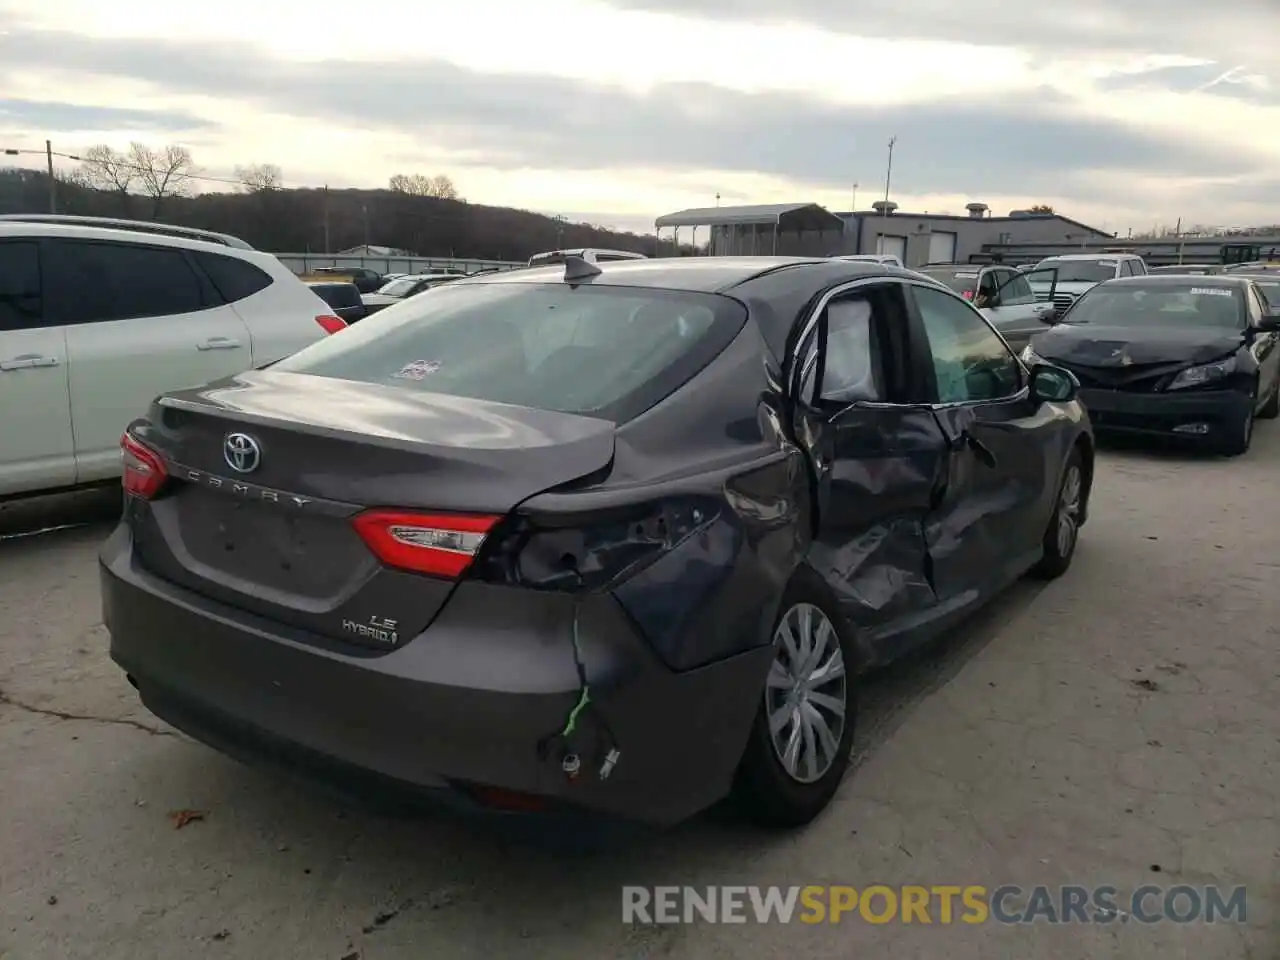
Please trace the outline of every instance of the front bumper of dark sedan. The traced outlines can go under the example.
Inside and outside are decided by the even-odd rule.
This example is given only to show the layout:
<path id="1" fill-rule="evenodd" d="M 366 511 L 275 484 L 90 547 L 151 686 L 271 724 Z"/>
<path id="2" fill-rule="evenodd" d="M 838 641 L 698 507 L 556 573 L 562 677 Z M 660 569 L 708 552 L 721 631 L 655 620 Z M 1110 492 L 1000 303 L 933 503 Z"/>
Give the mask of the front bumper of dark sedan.
<path id="1" fill-rule="evenodd" d="M 576 600 L 568 595 L 463 581 L 428 630 L 392 652 L 338 649 L 159 579 L 139 565 L 128 528 L 120 526 L 100 554 L 104 620 L 111 636 L 111 656 L 129 676 L 149 710 L 181 730 L 239 759 L 264 762 L 334 782 L 347 779 L 442 800 L 464 810 L 551 817 L 584 815 L 661 825 L 677 822 L 714 803 L 729 791 L 762 690 L 772 653 L 766 646 L 686 672 L 672 672 L 655 657 L 616 601 L 605 593 Z M 588 679 L 590 704 L 567 739 L 559 737 L 582 696 L 581 677 Z M 564 770 L 565 751 L 578 753 L 582 771 L 572 780 Z M 572 641 L 576 604 L 578 655 Z"/>
<path id="2" fill-rule="evenodd" d="M 1096 431 L 1174 438 L 1182 440 L 1215 443 L 1235 430 L 1253 408 L 1254 401 L 1247 393 L 1235 390 L 1139 393 L 1084 387 L 1079 394 Z"/>

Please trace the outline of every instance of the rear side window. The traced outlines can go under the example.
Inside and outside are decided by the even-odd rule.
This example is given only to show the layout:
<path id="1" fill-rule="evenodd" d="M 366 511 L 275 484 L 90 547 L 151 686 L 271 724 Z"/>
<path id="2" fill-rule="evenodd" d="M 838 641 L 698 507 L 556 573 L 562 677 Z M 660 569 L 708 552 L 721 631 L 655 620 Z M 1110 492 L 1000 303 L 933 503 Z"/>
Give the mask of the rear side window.
<path id="1" fill-rule="evenodd" d="M 203 252 L 195 252 L 195 258 L 226 303 L 233 303 L 253 295 L 269 286 L 272 282 L 271 276 L 256 266 L 238 258 Z"/>
<path id="2" fill-rule="evenodd" d="M 199 311 L 211 305 L 200 281 L 181 249 L 143 246 L 128 244 L 55 240 L 48 243 L 44 267 L 48 293 L 48 313 L 51 323 L 69 324 L 182 314 Z"/>
<path id="3" fill-rule="evenodd" d="M 0 331 L 21 329 L 40 326 L 42 317 L 42 305 L 39 251 L 37 243 L 30 241 L 0 241 Z"/>
<path id="4" fill-rule="evenodd" d="M 321 341 L 280 362 L 274 369 L 570 413 L 595 415 L 618 422 L 629 420 L 674 391 L 723 350 L 745 323 L 745 309 L 735 301 L 717 295 L 645 289 L 514 283 L 443 284 L 428 297 L 412 298 L 376 314 L 337 337 Z"/>

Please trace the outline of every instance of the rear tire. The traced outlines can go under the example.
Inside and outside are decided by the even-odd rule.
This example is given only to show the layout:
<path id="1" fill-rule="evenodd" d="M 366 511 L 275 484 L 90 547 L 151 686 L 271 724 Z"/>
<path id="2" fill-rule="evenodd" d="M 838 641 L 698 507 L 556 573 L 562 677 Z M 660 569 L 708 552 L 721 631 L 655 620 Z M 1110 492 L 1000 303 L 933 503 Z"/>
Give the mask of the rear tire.
<path id="1" fill-rule="evenodd" d="M 850 760 L 857 705 L 855 677 L 856 651 L 851 630 L 841 616 L 828 587 L 812 569 L 800 568 L 785 591 L 773 635 L 774 656 L 735 782 L 734 798 L 751 818 L 763 826 L 788 828 L 806 825 L 826 808 L 839 787 Z"/>
<path id="2" fill-rule="evenodd" d="M 1063 468 L 1055 506 L 1042 540 L 1043 556 L 1031 572 L 1037 578 L 1046 580 L 1059 578 L 1070 567 L 1078 541 L 1080 523 L 1083 516 L 1086 491 L 1082 452 L 1077 444 L 1072 450 Z"/>

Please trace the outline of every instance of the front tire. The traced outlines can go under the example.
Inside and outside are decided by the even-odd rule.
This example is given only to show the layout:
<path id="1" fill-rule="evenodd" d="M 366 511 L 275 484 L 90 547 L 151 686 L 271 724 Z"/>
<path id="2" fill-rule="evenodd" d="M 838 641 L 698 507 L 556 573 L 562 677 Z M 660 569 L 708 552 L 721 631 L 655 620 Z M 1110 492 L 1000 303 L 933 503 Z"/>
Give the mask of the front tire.
<path id="1" fill-rule="evenodd" d="M 1225 428 L 1224 433 L 1219 445 L 1220 452 L 1226 456 L 1233 457 L 1245 454 L 1251 446 L 1255 416 L 1252 403 L 1248 410 L 1241 419 Z"/>
<path id="2" fill-rule="evenodd" d="M 1079 446 L 1075 446 L 1067 460 L 1062 472 L 1057 500 L 1042 541 L 1043 557 L 1032 571 L 1033 575 L 1041 579 L 1055 579 L 1065 573 L 1071 564 L 1078 541 L 1080 522 L 1084 512 L 1084 498 L 1086 494 L 1083 458 Z"/>
<path id="3" fill-rule="evenodd" d="M 735 784 L 735 797 L 754 821 L 769 827 L 797 827 L 809 823 L 830 803 L 850 762 L 857 703 L 854 669 L 857 654 L 850 629 L 841 616 L 828 588 L 814 571 L 801 567 L 785 592 L 773 633 L 774 655 Z"/>
<path id="4" fill-rule="evenodd" d="M 1257 415 L 1257 419 L 1274 419 L 1280 416 L 1280 383 L 1276 387 L 1272 392 L 1269 399 Z"/>

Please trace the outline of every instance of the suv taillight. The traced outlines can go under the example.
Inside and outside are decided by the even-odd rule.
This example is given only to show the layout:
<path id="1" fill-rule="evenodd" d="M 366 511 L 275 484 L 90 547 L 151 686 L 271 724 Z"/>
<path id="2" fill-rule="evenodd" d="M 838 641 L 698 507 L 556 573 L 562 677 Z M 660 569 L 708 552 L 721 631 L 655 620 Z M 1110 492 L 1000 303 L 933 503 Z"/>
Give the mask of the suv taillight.
<path id="1" fill-rule="evenodd" d="M 127 432 L 121 438 L 122 482 L 125 494 L 146 500 L 154 498 L 168 479 L 168 473 L 162 458 Z"/>
<path id="2" fill-rule="evenodd" d="M 347 327 L 346 322 L 341 318 L 335 315 L 327 314 L 315 316 L 315 321 L 324 329 L 326 333 L 331 335 L 341 331 Z"/>

